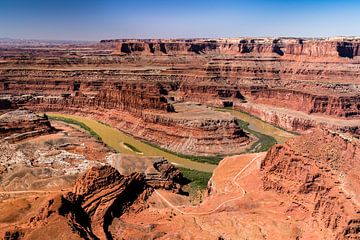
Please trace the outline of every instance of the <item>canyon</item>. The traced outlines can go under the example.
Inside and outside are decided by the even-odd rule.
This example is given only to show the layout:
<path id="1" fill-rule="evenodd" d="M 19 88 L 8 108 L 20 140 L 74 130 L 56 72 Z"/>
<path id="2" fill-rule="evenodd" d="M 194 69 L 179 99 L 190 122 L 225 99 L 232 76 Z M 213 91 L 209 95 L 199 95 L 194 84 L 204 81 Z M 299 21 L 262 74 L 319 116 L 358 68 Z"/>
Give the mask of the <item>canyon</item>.
<path id="1" fill-rule="evenodd" d="M 7 141 L 11 142 L 15 142 L 26 138 L 50 133 L 55 131 L 55 129 L 51 127 L 49 120 L 45 117 L 41 117 L 31 112 L 24 110 L 15 110 L 17 111 L 12 111 L 4 114 L 0 116 L 0 137 L 5 139 Z"/>
<path id="2" fill-rule="evenodd" d="M 117 39 L 83 43 L 70 42 L 0 41 L 0 210 L 0 237 L 8 239 L 83 239 L 360 239 L 359 163 L 360 157 L 360 38 L 242 38 L 196 39 Z"/>
<path id="3" fill-rule="evenodd" d="M 317 126 L 328 125 L 332 128 L 352 130 L 356 135 L 359 130 L 357 121 L 360 113 L 359 98 L 359 48 L 360 40 L 355 38 L 309 39 L 291 38 L 235 38 L 231 39 L 125 40 L 107 40 L 87 45 L 70 44 L 66 45 L 33 46 L 29 44 L 20 47 L 7 44 L 1 46 L 0 78 L 1 108 L 37 105 L 47 110 L 63 108 L 64 111 L 76 108 L 84 111 L 98 109 L 110 109 L 125 110 L 137 118 L 150 122 L 158 121 L 159 125 L 166 125 L 171 118 L 164 119 L 153 112 L 176 112 L 172 102 L 195 102 L 215 106 L 233 107 L 240 110 L 246 111 L 278 126 L 294 131 L 302 132 Z M 175 121 L 174 126 L 192 125 L 190 123 L 179 123 Z M 217 128 L 209 122 L 203 122 L 204 127 L 209 124 L 209 128 Z M 238 129 L 233 129 L 228 134 L 237 135 Z M 170 149 L 164 142 L 153 142 Z M 240 133 L 239 139 L 234 141 L 247 141 Z M 155 141 L 150 135 L 146 140 Z M 131 131 L 124 126 L 122 130 Z M 284 113 L 281 109 L 291 110 Z"/>
<path id="4" fill-rule="evenodd" d="M 206 196 L 200 205 L 193 205 L 186 196 L 177 190 L 184 183 L 181 172 L 163 160 L 148 159 L 137 166 L 128 161 L 118 169 L 137 170 L 124 176 L 111 166 L 94 166 L 78 177 L 71 191 L 51 194 L 43 199 L 43 203 L 38 206 L 29 219 L 23 219 L 21 224 L 6 230 L 5 235 L 24 236 L 28 239 L 46 239 L 41 234 L 46 233 L 58 236 L 66 236 L 71 239 L 150 239 L 170 239 L 174 238 L 185 239 L 193 238 L 200 239 L 359 239 L 359 205 L 358 192 L 359 186 L 358 169 L 360 142 L 349 134 L 339 133 L 319 129 L 309 134 L 296 137 L 281 145 L 276 145 L 267 153 L 244 154 L 225 158 L 215 170 L 208 184 Z M 157 171 L 161 174 L 157 177 L 153 174 Z M 167 180 L 168 184 L 157 184 Z"/>

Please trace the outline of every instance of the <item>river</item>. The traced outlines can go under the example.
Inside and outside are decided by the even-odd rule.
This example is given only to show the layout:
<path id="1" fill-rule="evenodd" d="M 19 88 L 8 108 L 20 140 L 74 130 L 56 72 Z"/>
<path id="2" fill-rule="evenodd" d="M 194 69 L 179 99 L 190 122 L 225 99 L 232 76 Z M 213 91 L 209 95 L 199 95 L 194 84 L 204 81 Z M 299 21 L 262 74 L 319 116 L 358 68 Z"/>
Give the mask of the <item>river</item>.
<path id="1" fill-rule="evenodd" d="M 74 115 L 63 114 L 55 113 L 46 113 L 50 117 L 61 117 L 78 121 L 83 123 L 86 125 L 99 135 L 105 144 L 119 152 L 119 153 L 143 156 L 162 156 L 168 160 L 176 165 L 187 168 L 205 172 L 211 172 L 217 167 L 215 165 L 193 161 L 185 158 L 180 157 L 176 155 L 169 153 L 145 143 L 112 127 L 106 125 L 95 120 L 89 119 L 90 118 Z M 139 154 L 127 147 L 124 143 L 129 144 L 142 152 L 142 154 Z"/>
<path id="2" fill-rule="evenodd" d="M 180 157 L 174 154 L 167 152 L 143 142 L 112 127 L 86 117 L 56 113 L 49 113 L 48 116 L 53 117 L 60 117 L 75 120 L 86 125 L 99 135 L 105 144 L 119 152 L 119 153 L 143 156 L 162 156 L 176 165 L 187 168 L 205 172 L 212 172 L 216 167 L 216 165 L 205 163 L 197 162 L 186 158 Z M 243 120 L 249 123 L 249 128 L 253 130 L 273 137 L 280 143 L 281 143 L 294 136 L 294 135 L 265 122 L 262 121 L 250 115 L 235 110 L 225 109 L 221 109 L 229 112 L 234 116 Z M 125 145 L 129 144 L 137 149 L 142 153 L 138 153 Z"/>
<path id="3" fill-rule="evenodd" d="M 221 108 L 221 110 L 229 112 L 235 117 L 249 123 L 249 127 L 250 129 L 263 134 L 271 136 L 279 143 L 283 143 L 289 139 L 294 137 L 295 135 L 289 132 L 274 126 L 248 114 L 240 111 L 236 110 Z"/>

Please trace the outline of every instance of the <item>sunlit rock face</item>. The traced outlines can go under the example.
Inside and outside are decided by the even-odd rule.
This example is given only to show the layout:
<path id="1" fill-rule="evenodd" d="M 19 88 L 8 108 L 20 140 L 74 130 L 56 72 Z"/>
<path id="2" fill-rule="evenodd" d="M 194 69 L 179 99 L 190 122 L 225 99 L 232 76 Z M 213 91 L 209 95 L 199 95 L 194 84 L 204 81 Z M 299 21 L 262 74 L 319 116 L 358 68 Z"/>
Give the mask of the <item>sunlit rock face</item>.
<path id="1" fill-rule="evenodd" d="M 58 104 L 86 109 L 83 105 L 98 108 L 125 110 L 139 116 L 146 108 L 169 112 L 175 112 L 172 101 L 193 101 L 211 105 L 233 107 L 247 110 L 264 119 L 285 128 L 300 131 L 319 125 L 319 119 L 309 120 L 300 114 L 329 117 L 339 119 L 358 119 L 360 114 L 359 99 L 360 86 L 357 80 L 360 76 L 359 61 L 359 52 L 360 40 L 356 38 L 313 39 L 287 38 L 229 38 L 227 39 L 196 39 L 174 40 L 161 39 L 138 40 L 104 40 L 97 44 L 82 46 L 73 45 L 59 46 L 2 46 L 0 92 L 7 95 L 17 95 L 16 99 L 9 101 L 8 96 L 0 99 L 0 109 L 15 108 L 28 103 L 28 94 L 37 96 L 36 104 L 43 103 L 48 107 L 53 104 Z M 287 112 L 284 117 L 272 108 L 283 108 L 292 110 L 301 114 Z M 353 123 L 345 122 L 335 124 L 341 126 L 353 127 Z M 268 110 L 261 108 L 262 104 L 269 106 Z M 251 104 L 252 110 L 245 104 Z"/>
<path id="2" fill-rule="evenodd" d="M 47 134 L 54 132 L 55 130 L 51 125 L 49 121 L 46 116 L 39 116 L 32 112 L 25 110 L 17 110 L 11 111 L 0 115 L 0 139 L 4 139 L 7 141 L 12 143 L 18 141 L 31 137 Z"/>
<path id="3" fill-rule="evenodd" d="M 288 210 L 295 212 L 299 210 L 311 213 L 324 231 L 330 231 L 335 239 L 356 239 L 360 233 L 359 221 L 360 217 L 359 213 L 359 190 L 360 183 L 359 178 L 360 142 L 356 139 L 352 139 L 349 135 L 329 132 L 324 130 L 316 130 L 315 132 L 299 137 L 290 140 L 284 144 L 274 146 L 267 154 L 261 165 L 261 169 L 263 176 L 263 186 L 266 191 L 275 191 L 280 194 L 290 196 L 294 201 L 294 206 Z"/>

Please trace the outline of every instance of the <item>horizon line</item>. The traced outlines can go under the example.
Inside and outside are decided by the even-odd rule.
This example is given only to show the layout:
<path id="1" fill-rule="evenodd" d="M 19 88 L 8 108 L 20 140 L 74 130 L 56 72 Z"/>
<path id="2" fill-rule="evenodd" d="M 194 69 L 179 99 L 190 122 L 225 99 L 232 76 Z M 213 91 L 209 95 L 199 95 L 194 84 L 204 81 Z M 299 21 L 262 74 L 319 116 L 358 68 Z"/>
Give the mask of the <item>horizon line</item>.
<path id="1" fill-rule="evenodd" d="M 180 40 L 203 39 L 249 39 L 254 38 L 267 39 L 265 38 L 272 39 L 321 39 L 344 38 L 349 38 L 360 39 L 360 35 L 332 35 L 328 36 L 319 36 L 315 37 L 301 36 L 249 36 L 227 37 L 166 37 L 162 38 L 154 37 L 151 38 L 147 37 L 131 38 L 127 37 L 119 38 L 105 38 L 93 40 L 73 39 L 53 39 L 31 38 L 22 38 L 4 37 L 0 37 L 0 41 L 3 40 L 27 41 L 50 41 L 57 42 L 55 41 L 74 42 L 90 42 L 88 43 L 95 42 L 105 41 L 118 40 Z"/>

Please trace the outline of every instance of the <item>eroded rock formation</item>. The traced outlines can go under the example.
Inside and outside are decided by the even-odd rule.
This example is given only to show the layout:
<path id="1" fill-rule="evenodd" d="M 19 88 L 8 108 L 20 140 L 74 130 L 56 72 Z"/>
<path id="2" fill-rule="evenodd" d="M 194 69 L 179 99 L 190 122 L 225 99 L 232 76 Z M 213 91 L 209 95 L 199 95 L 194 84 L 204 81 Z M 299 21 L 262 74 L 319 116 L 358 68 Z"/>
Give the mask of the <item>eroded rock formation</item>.
<path id="1" fill-rule="evenodd" d="M 270 190 L 289 197 L 293 200 L 293 206 L 288 209 L 289 212 L 296 211 L 302 211 L 310 213 L 310 214 L 323 232 L 330 231 L 335 239 L 358 239 L 360 232 L 360 191 L 359 171 L 360 153 L 360 142 L 356 139 L 349 137 L 349 135 L 322 130 L 316 130 L 315 132 L 299 137 L 290 140 L 282 145 L 277 145 L 272 148 L 262 162 L 261 167 L 263 178 L 263 186 L 265 190 Z"/>
<path id="2" fill-rule="evenodd" d="M 103 166 L 93 167 L 77 179 L 74 186 L 73 191 L 68 193 L 51 198 L 38 214 L 30 219 L 29 228 L 23 231 L 33 234 L 31 229 L 46 229 L 57 223 L 57 221 L 66 221 L 70 226 L 80 237 L 90 239 L 113 239 L 112 235 L 108 228 L 111 224 L 114 218 L 119 218 L 124 212 L 137 212 L 147 207 L 146 201 L 148 197 L 152 192 L 154 188 L 174 189 L 181 194 L 181 185 L 184 181 L 181 172 L 165 160 L 161 159 L 154 162 L 154 168 L 159 171 L 157 177 L 134 172 L 128 175 L 122 175 L 114 168 L 110 166 Z"/>
<path id="3" fill-rule="evenodd" d="M 298 90 L 275 89 L 263 88 L 259 88 L 257 89 L 252 89 L 249 93 L 249 97 L 252 102 L 271 105 L 277 107 L 287 108 L 307 113 L 308 114 L 316 113 L 321 114 L 347 118 L 360 115 L 359 107 L 360 101 L 360 96 L 330 96 L 317 94 L 305 93 Z"/>
<path id="4" fill-rule="evenodd" d="M 127 207 L 133 203 L 145 190 L 144 176 L 136 173 L 126 176 L 121 175 L 118 171 L 111 167 L 106 166 L 98 168 L 92 168 L 76 181 L 73 192 L 64 197 L 73 203 L 75 208 L 81 209 L 88 216 L 91 232 L 100 239 L 106 239 L 109 234 L 107 230 L 108 225 L 111 224 L 112 218 L 121 214 L 125 211 Z M 144 194 L 143 198 L 147 196 L 145 192 Z"/>
<path id="5" fill-rule="evenodd" d="M 51 125 L 49 121 L 46 116 L 40 117 L 42 116 L 37 115 L 32 112 L 25 110 L 14 110 L 16 111 L 11 111 L 4 114 L 0 116 L 0 138 L 4 138 L 10 142 L 15 142 L 24 139 L 28 137 L 32 137 L 44 134 L 46 134 L 56 131 Z"/>
<path id="6" fill-rule="evenodd" d="M 51 45 L 57 51 L 51 51 L 50 46 L 16 45 L 6 44 L 0 47 L 2 52 L 0 68 L 0 93 L 13 96 L 10 102 L 8 96 L 0 99 L 0 109 L 11 108 L 28 105 L 28 93 L 37 98 L 33 103 L 41 103 L 50 109 L 52 104 L 62 105 L 64 110 L 70 106 L 86 111 L 88 106 L 98 108 L 127 110 L 137 114 L 147 108 L 159 110 L 174 111 L 172 101 L 194 101 L 219 106 L 231 106 L 245 110 L 244 103 L 250 103 L 255 109 L 260 104 L 292 110 L 296 113 L 285 113 L 281 116 L 273 111 L 265 111 L 258 115 L 268 121 L 272 115 L 279 120 L 271 122 L 282 127 L 295 126 L 292 130 L 305 130 L 321 124 L 316 116 L 311 123 L 300 114 L 325 117 L 342 120 L 337 126 L 354 128 L 354 124 L 346 120 L 359 119 L 360 109 L 359 105 L 360 87 L 358 80 L 360 76 L 359 61 L 359 48 L 360 40 L 355 38 L 309 39 L 291 38 L 235 38 L 231 39 L 189 39 L 169 40 L 159 39 L 137 40 L 132 39 L 116 40 L 104 40 L 97 44 L 90 45 L 85 48 L 81 45 L 66 45 L 66 49 Z M 54 106 L 55 110 L 61 106 Z"/>
<path id="7" fill-rule="evenodd" d="M 83 96 L 67 97 L 35 97 L 28 102 L 27 107 L 38 111 L 64 112 L 74 114 L 82 114 L 110 124 L 124 132 L 153 143 L 172 151 L 192 155 L 223 155 L 240 153 L 249 142 L 249 136 L 236 124 L 236 119 L 229 114 L 205 108 L 201 108 L 194 105 L 179 105 L 175 110 L 173 105 L 166 103 L 166 99 L 162 97 L 153 97 L 148 99 L 135 94 L 127 94 L 125 100 L 112 101 L 108 98 Z M 124 102 L 129 102 L 129 104 L 124 104 Z"/>
<path id="8" fill-rule="evenodd" d="M 282 56 L 286 54 L 296 56 L 300 55 L 316 57 L 343 57 L 352 58 L 360 55 L 360 42 L 351 38 L 347 39 L 320 39 L 312 40 L 297 38 L 283 38 L 279 39 L 265 38 L 252 39 L 250 38 L 245 38 L 241 39 L 200 39 L 178 40 L 137 40 L 131 39 L 109 40 L 102 40 L 101 43 L 114 46 L 116 42 L 120 43 L 120 52 L 128 54 L 132 53 L 151 54 L 184 54 L 193 53 L 197 54 L 212 53 L 229 53 L 236 54 L 245 53 L 276 54 Z"/>

